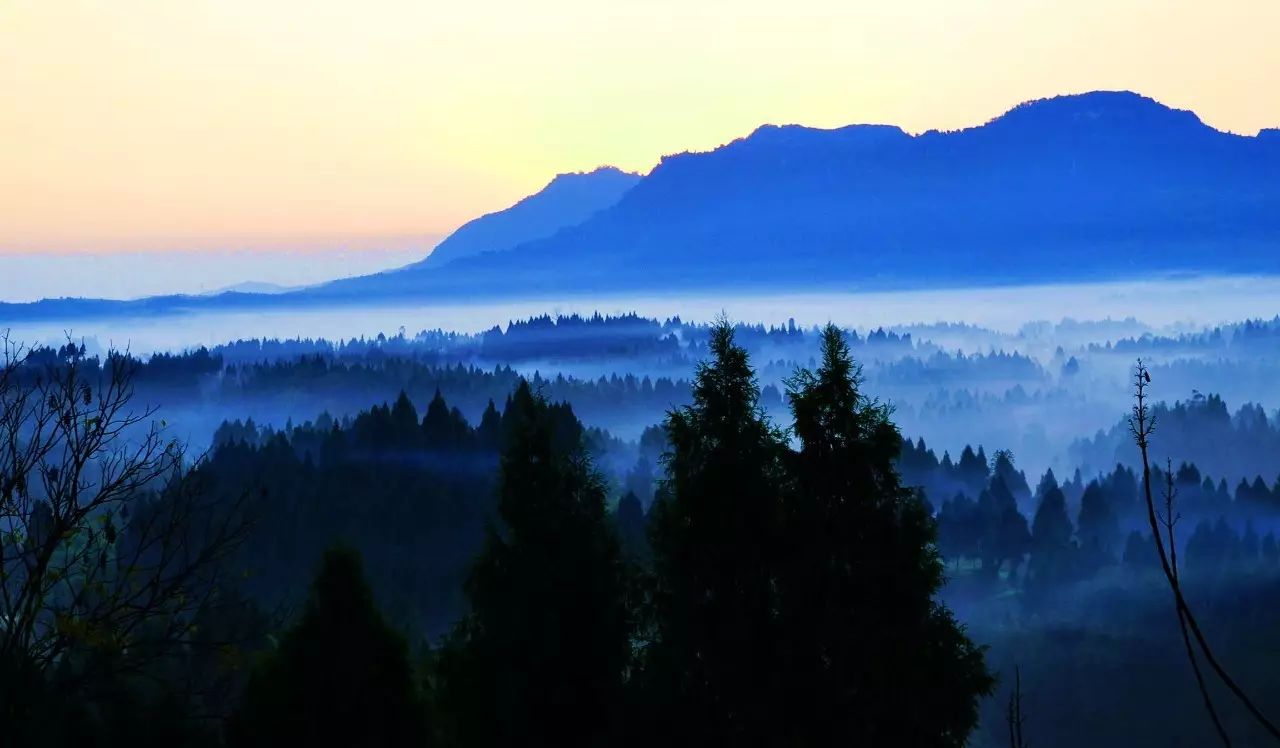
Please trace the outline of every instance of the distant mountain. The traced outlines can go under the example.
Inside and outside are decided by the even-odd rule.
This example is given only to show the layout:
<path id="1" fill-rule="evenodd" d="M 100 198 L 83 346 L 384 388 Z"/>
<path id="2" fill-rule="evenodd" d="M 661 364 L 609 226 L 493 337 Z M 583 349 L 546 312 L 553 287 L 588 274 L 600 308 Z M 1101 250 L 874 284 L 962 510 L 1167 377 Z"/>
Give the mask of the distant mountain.
<path id="1" fill-rule="evenodd" d="M 453 260 L 486 252 L 508 250 L 525 243 L 549 237 L 561 229 L 582 223 L 596 213 L 612 206 L 641 179 L 640 175 L 622 171 L 613 167 L 602 167 L 590 172 L 560 174 L 538 192 L 503 210 L 481 216 L 465 224 L 437 245 L 428 257 L 411 267 L 436 267 Z"/>
<path id="2" fill-rule="evenodd" d="M 624 194 L 641 180 L 641 176 L 612 167 L 602 167 L 590 172 L 560 174 L 538 192 L 503 210 L 487 214 L 468 222 L 444 239 L 421 261 L 390 271 L 331 282 L 313 291 L 314 295 L 325 297 L 339 296 L 346 297 L 411 295 L 417 292 L 436 269 L 454 261 L 492 252 L 503 252 L 554 236 L 557 232 L 579 224 L 617 203 Z"/>
<path id="3" fill-rule="evenodd" d="M 830 130 L 771 125 L 710 152 L 670 155 L 642 180 L 615 171 L 559 178 L 536 196 L 463 227 L 425 261 L 404 269 L 270 297 L 268 304 L 383 300 L 396 297 L 451 298 L 546 296 L 587 293 L 752 289 L 769 291 L 974 285 L 1141 278 L 1174 273 L 1280 273 L 1280 138 L 1273 129 L 1250 137 L 1216 131 L 1194 115 L 1130 92 L 1096 92 L 1027 102 L 976 128 L 911 135 L 893 126 L 857 125 Z M 591 179 L 610 180 L 613 188 L 579 199 L 553 197 Z"/>
<path id="4" fill-rule="evenodd" d="M 1097 92 L 1030 102 L 974 129 L 912 136 L 893 126 L 853 126 L 832 130 L 770 125 L 714 151 L 669 156 L 615 205 L 579 225 L 505 254 L 484 255 L 451 263 L 418 289 L 433 294 L 464 287 L 495 293 L 742 286 L 765 287 L 972 284 L 1138 277 L 1165 272 L 1280 272 L 1280 138 L 1226 134 L 1204 124 L 1194 115 L 1129 92 Z"/>
<path id="5" fill-rule="evenodd" d="M 206 296 L 230 293 L 274 295 L 287 293 L 296 289 L 297 287 L 281 285 L 267 282 L 255 281 L 246 281 L 201 294 Z"/>

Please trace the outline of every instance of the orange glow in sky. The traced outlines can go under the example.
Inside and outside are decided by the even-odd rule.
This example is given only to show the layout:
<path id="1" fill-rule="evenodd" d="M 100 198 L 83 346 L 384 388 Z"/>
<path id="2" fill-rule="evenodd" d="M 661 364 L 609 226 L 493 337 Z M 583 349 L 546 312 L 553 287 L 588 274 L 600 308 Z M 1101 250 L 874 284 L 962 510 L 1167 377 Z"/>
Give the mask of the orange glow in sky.
<path id="1" fill-rule="evenodd" d="M 202 248 L 227 243 L 276 247 L 442 233 L 479 214 L 504 207 L 561 173 L 610 164 L 644 172 L 665 153 L 712 148 L 768 122 L 833 126 L 856 122 L 891 122 L 912 131 L 975 125 L 1026 99 L 1093 89 L 1132 89 L 1196 113 L 1218 128 L 1248 133 L 1280 124 L 1279 2 L 1275 0 L 916 0 L 769 0 L 540 0 L 536 2 L 401 0 L 0 0 L 0 253 Z"/>

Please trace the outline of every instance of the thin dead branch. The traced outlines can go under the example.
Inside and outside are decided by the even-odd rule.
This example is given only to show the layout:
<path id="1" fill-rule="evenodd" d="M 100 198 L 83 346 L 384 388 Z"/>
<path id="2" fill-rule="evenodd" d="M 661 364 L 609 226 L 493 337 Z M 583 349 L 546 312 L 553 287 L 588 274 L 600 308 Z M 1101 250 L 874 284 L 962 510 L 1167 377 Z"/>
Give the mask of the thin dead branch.
<path id="1" fill-rule="evenodd" d="M 1129 422 L 1130 432 L 1140 451 L 1143 469 L 1143 487 L 1148 521 L 1162 571 L 1173 595 L 1180 629 L 1197 684 L 1207 711 L 1223 744 L 1230 747 L 1231 741 L 1219 717 L 1198 662 L 1197 651 L 1220 681 L 1272 737 L 1280 742 L 1280 729 L 1262 712 L 1217 659 L 1184 595 L 1177 565 L 1175 527 L 1177 518 L 1171 472 L 1167 469 L 1163 513 L 1158 511 L 1153 496 L 1149 449 L 1151 436 L 1155 428 L 1155 419 L 1149 408 L 1147 390 L 1151 382 L 1150 373 L 1142 359 L 1137 359 L 1134 378 L 1134 404 Z"/>
<path id="2" fill-rule="evenodd" d="M 141 669 L 146 663 L 187 646 L 197 613 L 215 603 L 221 589 L 222 561 L 249 530 L 243 500 L 215 504 L 180 444 L 167 438 L 153 408 L 135 409 L 133 381 L 137 362 L 125 353 L 109 352 L 102 361 L 86 357 L 84 347 L 68 340 L 52 362 L 37 363 L 31 351 L 0 335 L 0 663 L 46 674 L 74 658 L 78 667 L 58 669 L 73 680 Z"/>

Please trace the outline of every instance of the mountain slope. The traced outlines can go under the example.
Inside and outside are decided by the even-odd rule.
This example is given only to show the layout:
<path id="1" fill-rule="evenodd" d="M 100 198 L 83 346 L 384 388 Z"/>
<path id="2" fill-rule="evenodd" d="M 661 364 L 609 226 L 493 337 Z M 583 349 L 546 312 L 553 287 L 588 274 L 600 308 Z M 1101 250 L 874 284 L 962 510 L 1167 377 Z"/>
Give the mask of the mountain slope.
<path id="1" fill-rule="evenodd" d="M 671 155 L 613 206 L 578 225 L 511 251 L 464 258 L 416 279 L 415 290 L 435 295 L 463 289 L 494 294 L 683 287 L 881 284 L 1036 282 L 1164 272 L 1280 272 L 1280 141 L 1270 136 L 1247 137 L 1214 131 L 1190 112 L 1175 110 L 1129 92 L 1097 92 L 1025 103 L 978 128 L 913 136 L 891 126 L 854 126 L 833 130 L 768 126 L 712 152 Z"/>
<path id="2" fill-rule="evenodd" d="M 602 167 L 590 172 L 560 174 L 538 192 L 503 210 L 487 214 L 466 223 L 443 240 L 421 261 L 390 271 L 334 281 L 308 290 L 306 295 L 322 298 L 353 298 L 415 295 L 428 285 L 438 269 L 450 263 L 488 253 L 502 253 L 553 236 L 558 232 L 579 224 L 613 205 L 641 179 L 640 175 L 622 171 L 614 167 Z"/>
<path id="3" fill-rule="evenodd" d="M 524 243 L 549 237 L 561 229 L 581 223 L 596 213 L 617 203 L 624 193 L 640 181 L 640 175 L 625 172 L 613 167 L 601 167 L 591 172 L 560 174 L 541 190 L 506 209 L 485 215 L 466 223 L 437 245 L 426 259 L 409 267 L 437 267 L 450 261 L 490 251 L 508 250 Z"/>

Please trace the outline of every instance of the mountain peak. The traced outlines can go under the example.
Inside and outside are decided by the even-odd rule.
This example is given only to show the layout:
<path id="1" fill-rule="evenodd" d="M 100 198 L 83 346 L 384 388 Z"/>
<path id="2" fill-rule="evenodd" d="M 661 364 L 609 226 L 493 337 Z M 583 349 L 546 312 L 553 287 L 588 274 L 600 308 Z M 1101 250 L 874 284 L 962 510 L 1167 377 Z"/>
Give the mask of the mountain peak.
<path id="1" fill-rule="evenodd" d="M 891 140 L 909 137 L 899 126 L 879 124 L 856 124 L 833 128 L 816 128 L 793 124 L 783 125 L 762 125 L 746 137 L 734 142 L 771 147 L 784 147 L 788 146 L 807 147 L 816 142 L 823 142 L 834 145 L 851 146 L 863 145 L 875 147 Z"/>
<path id="2" fill-rule="evenodd" d="M 631 172 L 627 172 L 615 166 L 609 165 L 602 165 L 588 171 L 576 171 L 559 173 L 549 182 L 547 186 L 560 183 L 593 180 L 616 179 L 631 181 L 638 179 L 640 175 Z"/>
<path id="3" fill-rule="evenodd" d="M 1151 135 L 1166 134 L 1170 132 L 1191 132 L 1209 129 L 1194 112 L 1171 108 L 1154 99 L 1131 91 L 1096 91 L 1058 96 L 1024 102 L 987 123 L 984 128 L 997 133 L 1012 129 L 1031 128 L 1053 132 L 1068 130 L 1107 130 L 1115 133 Z"/>
<path id="4" fill-rule="evenodd" d="M 580 223 L 599 211 L 614 205 L 642 177 L 611 166 L 602 166 L 588 172 L 570 172 L 557 175 L 537 193 L 526 197 L 506 209 L 484 215 L 465 224 L 436 246 L 428 257 L 411 267 L 438 266 L 454 260 L 486 252 L 507 250 L 526 242 L 548 237 L 560 229 Z"/>

